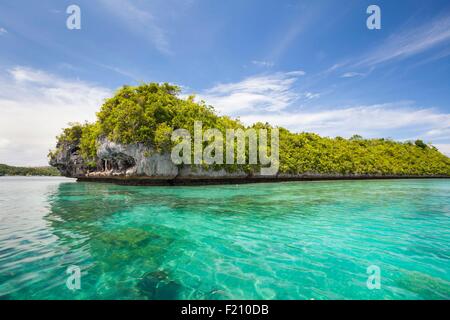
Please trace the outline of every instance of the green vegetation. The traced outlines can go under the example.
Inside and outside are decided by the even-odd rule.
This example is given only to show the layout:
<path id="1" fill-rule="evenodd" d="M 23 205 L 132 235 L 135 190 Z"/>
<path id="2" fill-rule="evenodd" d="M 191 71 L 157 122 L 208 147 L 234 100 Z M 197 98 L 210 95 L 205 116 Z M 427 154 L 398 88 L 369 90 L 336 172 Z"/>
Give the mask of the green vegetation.
<path id="1" fill-rule="evenodd" d="M 172 130 L 182 128 L 189 130 L 193 134 L 194 121 L 202 121 L 203 129 L 216 128 L 223 132 L 227 129 L 246 128 L 240 121 L 217 115 L 213 107 L 201 102 L 194 102 L 194 96 L 182 100 L 178 95 L 180 89 L 174 85 L 150 83 L 135 87 L 126 86 L 117 91 L 116 95 L 105 102 L 97 116 L 97 122 L 93 124 L 73 124 L 58 137 L 59 142 L 74 142 L 79 145 L 80 153 L 87 162 L 95 166 L 97 142 L 100 137 L 106 137 L 110 140 L 126 144 L 133 143 L 142 143 L 150 145 L 160 152 L 169 150 L 171 143 L 170 139 Z M 294 133 L 280 127 L 280 173 L 374 174 L 429 175 L 435 174 L 450 175 L 450 159 L 441 153 L 434 147 L 419 140 L 412 142 L 397 142 L 386 139 L 365 139 L 357 134 L 349 139 L 321 137 L 313 133 Z M 256 123 L 252 128 L 273 128 L 268 124 Z M 240 166 L 247 171 L 255 170 L 254 166 Z M 228 171 L 236 169 L 237 165 L 233 168 L 227 167 Z"/>
<path id="2" fill-rule="evenodd" d="M 450 159 L 438 151 L 432 146 L 417 146 L 410 142 L 402 143 L 384 139 L 372 139 L 352 138 L 348 140 L 339 137 L 334 138 L 321 137 L 315 134 L 307 133 L 293 134 L 283 129 L 280 133 L 280 171 L 292 173 L 311 172 L 351 174 L 391 174 L 406 175 L 437 174 L 450 175 Z"/>
<path id="3" fill-rule="evenodd" d="M 19 167 L 9 166 L 4 164 L 0 164 L 0 176 L 60 176 L 59 172 L 56 168 L 50 167 Z"/>

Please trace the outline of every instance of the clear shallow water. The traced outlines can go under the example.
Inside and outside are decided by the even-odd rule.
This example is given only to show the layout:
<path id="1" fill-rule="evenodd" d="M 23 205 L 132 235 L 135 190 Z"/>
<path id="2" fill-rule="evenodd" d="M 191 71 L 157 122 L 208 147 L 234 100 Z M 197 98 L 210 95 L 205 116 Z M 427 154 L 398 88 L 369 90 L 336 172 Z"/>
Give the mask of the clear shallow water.
<path id="1" fill-rule="evenodd" d="M 450 299 L 450 180 L 403 180 L 284 183 L 230 186 L 185 187 L 131 187 L 102 184 L 74 183 L 70 180 L 57 178 L 12 178 L 0 178 L 0 299 Z M 71 264 L 82 268 L 81 290 L 71 292 L 66 286 L 66 270 Z M 381 267 L 381 290 L 368 290 L 366 270 L 371 264 Z"/>

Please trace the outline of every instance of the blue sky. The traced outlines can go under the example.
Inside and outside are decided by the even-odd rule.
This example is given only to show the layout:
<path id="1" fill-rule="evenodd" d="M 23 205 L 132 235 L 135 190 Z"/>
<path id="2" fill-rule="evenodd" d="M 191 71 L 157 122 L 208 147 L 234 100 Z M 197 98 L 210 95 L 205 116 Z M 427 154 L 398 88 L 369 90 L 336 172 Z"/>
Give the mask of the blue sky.
<path id="1" fill-rule="evenodd" d="M 323 135 L 348 137 L 356 133 L 368 137 L 388 137 L 399 140 L 421 139 L 434 144 L 445 153 L 450 154 L 450 3 L 446 1 L 277 1 L 245 0 L 233 1 L 167 0 L 149 1 L 137 0 L 41 1 L 3 0 L 0 7 L 0 162 L 19 165 L 45 165 L 47 151 L 53 147 L 55 135 L 70 121 L 93 120 L 102 101 L 121 85 L 138 83 L 142 81 L 170 82 L 182 86 L 184 94 L 195 93 L 198 97 L 215 106 L 219 113 L 238 117 L 245 122 L 265 121 L 297 131 L 312 131 Z M 81 9 L 81 30 L 67 30 L 66 25 L 66 7 L 76 3 Z M 366 27 L 367 7 L 376 3 L 381 9 L 382 30 L 370 30 Z"/>

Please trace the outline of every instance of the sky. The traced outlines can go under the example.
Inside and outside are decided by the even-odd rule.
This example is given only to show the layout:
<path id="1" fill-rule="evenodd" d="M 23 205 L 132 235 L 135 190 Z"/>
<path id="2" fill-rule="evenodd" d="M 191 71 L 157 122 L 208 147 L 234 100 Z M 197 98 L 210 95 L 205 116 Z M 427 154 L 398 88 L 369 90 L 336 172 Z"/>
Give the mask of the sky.
<path id="1" fill-rule="evenodd" d="M 183 95 L 195 94 L 197 98 L 213 105 L 219 114 L 235 117 L 247 124 L 261 121 L 284 127 L 296 132 L 314 132 L 324 136 L 350 137 L 355 133 L 367 138 L 383 137 L 401 141 L 421 139 L 436 146 L 445 154 L 450 155 L 450 6 L 448 0 L 371 1 L 357 0 L 330 1 L 326 0 L 240 0 L 226 1 L 204 0 L 80 0 L 76 1 L 54 0 L 27 1 L 21 0 L 1 0 L 0 5 L 0 163 L 26 166 L 47 165 L 47 152 L 55 146 L 55 136 L 71 122 L 93 121 L 103 101 L 123 85 L 134 85 L 144 82 L 168 82 L 181 86 Z M 381 29 L 369 30 L 366 25 L 368 5 L 379 5 L 381 12 Z M 69 14 L 65 10 L 74 3 L 81 9 L 81 29 L 69 30 L 66 25 Z"/>

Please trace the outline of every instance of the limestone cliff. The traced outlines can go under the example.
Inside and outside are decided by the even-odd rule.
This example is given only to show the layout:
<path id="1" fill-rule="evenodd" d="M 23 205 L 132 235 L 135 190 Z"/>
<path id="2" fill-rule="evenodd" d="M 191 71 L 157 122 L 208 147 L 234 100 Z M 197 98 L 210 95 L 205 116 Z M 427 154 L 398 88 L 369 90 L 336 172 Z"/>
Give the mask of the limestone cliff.
<path id="1" fill-rule="evenodd" d="M 95 165 L 88 165 L 80 154 L 79 146 L 75 143 L 61 142 L 57 144 L 57 149 L 50 157 L 50 165 L 56 167 L 65 177 L 80 178 L 106 178 L 119 177 L 128 178 L 132 177 L 137 178 L 142 177 L 158 179 L 193 178 L 244 178 L 249 176 L 243 172 L 230 173 L 223 170 L 219 170 L 205 169 L 200 166 L 177 166 L 172 161 L 169 153 L 159 153 L 153 148 L 140 143 L 130 144 L 122 144 L 111 141 L 105 138 L 102 138 L 97 141 L 97 156 L 95 160 Z"/>

